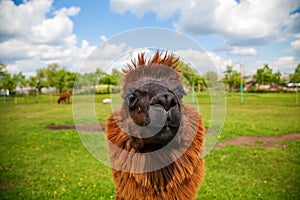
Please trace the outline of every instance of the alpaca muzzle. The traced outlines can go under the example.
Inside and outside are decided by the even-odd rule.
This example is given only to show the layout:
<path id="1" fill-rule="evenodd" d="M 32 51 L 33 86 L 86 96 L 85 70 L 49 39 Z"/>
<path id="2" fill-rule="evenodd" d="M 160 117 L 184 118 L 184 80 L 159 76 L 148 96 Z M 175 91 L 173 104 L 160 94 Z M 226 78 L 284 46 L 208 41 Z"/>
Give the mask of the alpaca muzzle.
<path id="1" fill-rule="evenodd" d="M 164 145 L 170 142 L 176 135 L 180 126 L 181 122 L 181 110 L 180 101 L 173 91 L 162 85 L 158 84 L 151 83 L 142 86 L 137 89 L 134 93 L 135 99 L 130 98 L 129 104 L 129 108 L 130 116 L 136 126 L 134 133 L 135 134 L 131 136 L 142 138 L 146 144 L 152 143 L 157 144 L 162 144 Z"/>

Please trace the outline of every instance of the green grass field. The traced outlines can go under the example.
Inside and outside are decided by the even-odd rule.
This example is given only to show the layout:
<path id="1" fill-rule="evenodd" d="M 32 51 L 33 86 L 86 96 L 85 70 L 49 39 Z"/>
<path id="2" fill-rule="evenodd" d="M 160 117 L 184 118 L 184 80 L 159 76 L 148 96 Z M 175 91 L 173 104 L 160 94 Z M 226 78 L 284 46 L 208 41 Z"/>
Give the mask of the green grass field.
<path id="1" fill-rule="evenodd" d="M 55 103 L 56 96 L 53 97 L 53 104 L 49 100 L 49 96 L 39 96 L 39 104 L 35 103 L 36 99 L 32 97 L 9 99 L 5 106 L 1 102 L 0 109 L 0 199 L 114 199 L 114 186 L 112 181 L 110 169 L 94 158 L 85 148 L 75 130 L 47 130 L 42 128 L 47 125 L 73 125 L 72 105 L 59 105 Z M 232 145 L 212 151 L 206 158 L 206 173 L 205 180 L 198 193 L 197 199 L 300 199 L 300 141 L 286 142 L 286 148 L 266 148 L 258 147 L 250 148 Z M 295 94 L 245 94 L 245 103 L 241 105 L 238 93 L 227 94 L 226 107 L 227 111 L 223 131 L 219 138 L 221 141 L 243 135 L 254 136 L 279 136 L 290 133 L 300 133 L 300 106 L 296 104 Z M 197 94 L 206 126 L 209 126 L 210 112 L 210 99 L 208 94 Z M 96 106 L 98 120 L 103 121 L 108 117 L 111 111 L 110 105 L 106 105 L 97 102 Z M 97 95 L 96 102 L 100 101 L 108 95 Z"/>

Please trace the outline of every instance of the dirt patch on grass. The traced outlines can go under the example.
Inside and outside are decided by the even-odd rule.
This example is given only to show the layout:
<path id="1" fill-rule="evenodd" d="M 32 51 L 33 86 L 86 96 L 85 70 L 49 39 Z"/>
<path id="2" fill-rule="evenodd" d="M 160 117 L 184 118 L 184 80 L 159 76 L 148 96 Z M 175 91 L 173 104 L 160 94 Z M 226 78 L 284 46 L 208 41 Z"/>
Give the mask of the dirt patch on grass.
<path id="1" fill-rule="evenodd" d="M 105 131 L 106 124 L 105 123 L 101 123 L 99 124 L 79 124 L 75 126 L 76 125 L 49 125 L 44 127 L 44 129 L 57 130 L 74 130 L 76 129 L 80 131 L 87 132 L 99 132 L 100 130 Z"/>
<path id="2" fill-rule="evenodd" d="M 287 134 L 282 136 L 276 137 L 267 137 L 261 136 L 257 137 L 251 136 L 240 136 L 234 139 L 225 140 L 224 142 L 218 143 L 215 147 L 215 149 L 217 149 L 230 145 L 242 146 L 250 148 L 253 147 L 263 147 L 267 148 L 270 147 L 274 147 L 285 148 L 289 141 L 291 141 L 300 140 L 300 135 L 299 133 L 296 133 L 292 134 Z"/>
<path id="3" fill-rule="evenodd" d="M 14 187 L 11 185 L 0 185 L 0 190 L 12 190 Z"/>

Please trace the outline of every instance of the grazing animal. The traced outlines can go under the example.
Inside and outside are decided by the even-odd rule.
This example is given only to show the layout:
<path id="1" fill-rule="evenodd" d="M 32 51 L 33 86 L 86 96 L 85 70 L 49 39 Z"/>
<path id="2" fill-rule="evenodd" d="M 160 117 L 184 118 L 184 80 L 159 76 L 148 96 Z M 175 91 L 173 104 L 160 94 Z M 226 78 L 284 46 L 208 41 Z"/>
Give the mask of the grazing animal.
<path id="1" fill-rule="evenodd" d="M 59 105 L 62 100 L 64 103 L 68 103 L 69 105 L 70 101 L 70 93 L 68 92 L 62 92 L 59 97 L 57 101 L 57 102 Z"/>
<path id="2" fill-rule="evenodd" d="M 198 189 L 204 178 L 204 161 L 200 154 L 203 150 L 204 136 L 204 125 L 201 117 L 195 109 L 182 103 L 182 98 L 186 94 L 182 83 L 182 73 L 176 68 L 180 60 L 169 53 L 161 53 L 158 51 L 147 61 L 143 53 L 139 54 L 137 60 L 133 60 L 124 71 L 124 80 L 122 94 L 124 101 L 121 108 L 113 113 L 108 119 L 106 130 L 106 134 L 113 177 L 116 189 L 116 200 L 157 200 L 188 200 L 195 199 Z"/>

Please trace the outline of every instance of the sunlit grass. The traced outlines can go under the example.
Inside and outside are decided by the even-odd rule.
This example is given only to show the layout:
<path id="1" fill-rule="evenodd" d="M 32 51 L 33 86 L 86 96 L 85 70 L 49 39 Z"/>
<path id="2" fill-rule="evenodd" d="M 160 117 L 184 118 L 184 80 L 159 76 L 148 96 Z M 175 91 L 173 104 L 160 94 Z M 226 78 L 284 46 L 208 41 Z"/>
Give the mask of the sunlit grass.
<path id="1" fill-rule="evenodd" d="M 92 156 L 85 148 L 75 130 L 63 130 L 57 131 L 42 129 L 47 125 L 74 125 L 72 110 L 72 105 L 58 105 L 55 101 L 58 96 L 53 96 L 53 102 L 51 103 L 48 95 L 41 95 L 37 104 L 34 98 L 30 99 L 21 97 L 16 100 L 12 100 L 0 105 L 0 199 L 113 199 L 115 194 L 110 169 Z M 199 191 L 197 199 L 299 199 L 300 171 L 300 142 L 290 142 L 285 149 L 275 148 L 255 148 L 249 149 L 245 147 L 229 146 L 211 152 L 206 158 L 206 178 L 203 185 Z M 294 94 L 245 94 L 245 102 L 241 105 L 238 93 L 227 94 L 226 105 L 226 116 L 223 131 L 219 138 L 221 140 L 232 138 L 242 135 L 259 136 L 278 136 L 289 133 L 300 133 L 300 106 L 296 104 Z M 97 95 L 95 101 L 96 117 L 99 122 L 105 121 L 111 112 L 111 106 L 101 103 L 103 98 L 109 97 L 109 95 Z M 211 114 L 210 99 L 209 94 L 198 94 L 197 97 L 200 104 L 200 110 L 208 127 Z"/>

